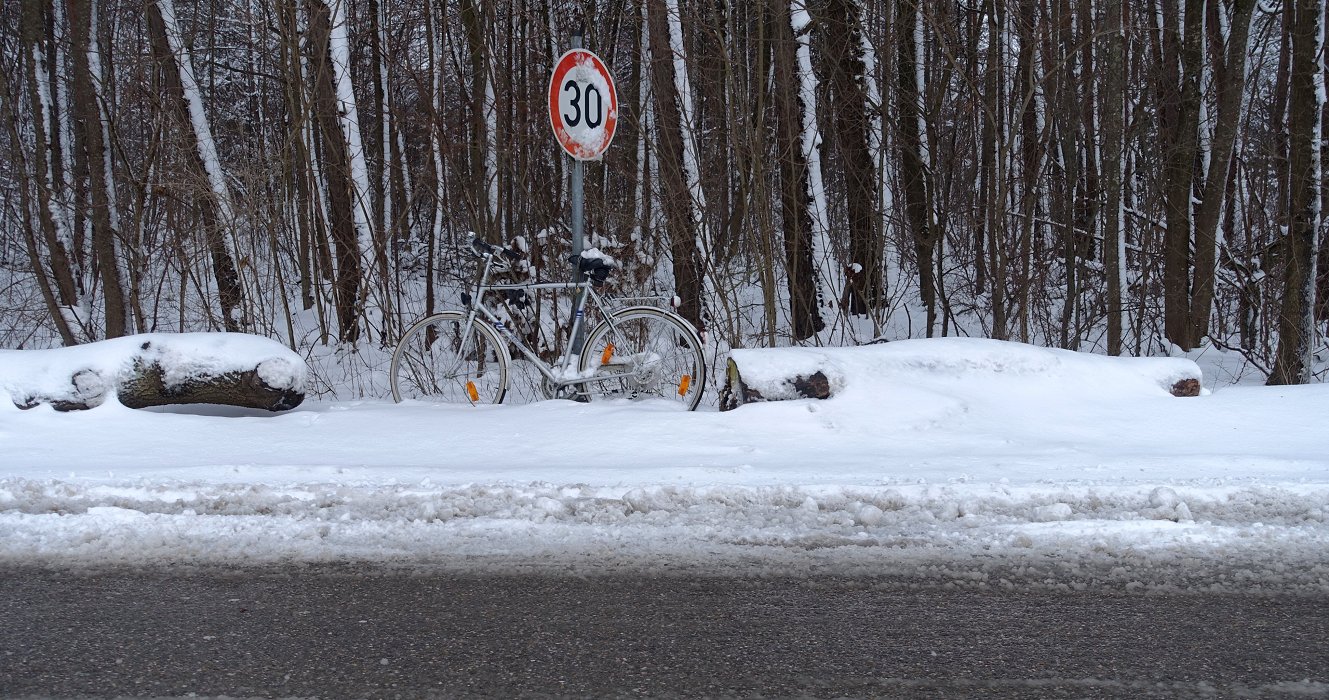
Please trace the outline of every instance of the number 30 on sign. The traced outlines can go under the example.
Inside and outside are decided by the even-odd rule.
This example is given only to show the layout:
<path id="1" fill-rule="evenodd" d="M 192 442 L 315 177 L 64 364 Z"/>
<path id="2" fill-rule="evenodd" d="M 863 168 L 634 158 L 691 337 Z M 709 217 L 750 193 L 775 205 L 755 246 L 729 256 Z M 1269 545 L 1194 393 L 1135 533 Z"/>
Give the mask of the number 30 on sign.
<path id="1" fill-rule="evenodd" d="M 556 138 L 564 150 L 577 160 L 595 160 L 600 158 L 611 142 L 615 131 L 618 112 L 617 98 L 612 77 L 602 60 L 592 52 L 581 49 L 572 49 L 563 54 L 555 66 L 549 88 L 549 106 L 551 122 Z"/>

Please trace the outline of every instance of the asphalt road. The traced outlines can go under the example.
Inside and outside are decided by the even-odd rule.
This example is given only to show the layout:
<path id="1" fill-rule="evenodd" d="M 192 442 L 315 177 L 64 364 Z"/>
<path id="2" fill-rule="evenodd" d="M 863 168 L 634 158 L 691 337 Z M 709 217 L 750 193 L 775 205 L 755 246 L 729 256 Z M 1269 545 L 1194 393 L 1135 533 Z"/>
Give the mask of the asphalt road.
<path id="1" fill-rule="evenodd" d="M 1322 597 L 1181 594 L 1165 596 L 1090 592 L 999 592 L 906 588 L 863 580 L 825 579 L 464 577 L 354 570 L 69 573 L 0 568 L 0 697 L 183 696 L 376 698 L 557 696 L 562 697 L 807 697 L 996 698 L 1329 697 L 1329 601 Z"/>

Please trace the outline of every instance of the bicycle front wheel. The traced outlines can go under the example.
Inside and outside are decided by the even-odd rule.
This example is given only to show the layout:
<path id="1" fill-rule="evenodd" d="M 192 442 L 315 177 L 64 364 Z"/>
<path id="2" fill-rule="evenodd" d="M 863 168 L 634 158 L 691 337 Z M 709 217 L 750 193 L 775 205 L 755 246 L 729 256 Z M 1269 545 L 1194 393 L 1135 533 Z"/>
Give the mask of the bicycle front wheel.
<path id="1" fill-rule="evenodd" d="M 618 398 L 662 398 L 678 402 L 688 410 L 694 410 L 700 401 L 706 382 L 706 365 L 699 336 L 689 323 L 675 314 L 651 307 L 632 307 L 613 313 L 587 335 L 580 362 L 581 373 L 594 379 L 585 385 L 585 396 L 592 400 Z"/>
<path id="2" fill-rule="evenodd" d="M 507 392 L 509 353 L 505 344 L 493 327 L 477 318 L 466 331 L 467 315 L 450 310 L 423 319 L 406 331 L 393 354 L 390 367 L 390 380 L 392 395 L 397 402 L 410 399 L 473 404 L 500 403 Z"/>

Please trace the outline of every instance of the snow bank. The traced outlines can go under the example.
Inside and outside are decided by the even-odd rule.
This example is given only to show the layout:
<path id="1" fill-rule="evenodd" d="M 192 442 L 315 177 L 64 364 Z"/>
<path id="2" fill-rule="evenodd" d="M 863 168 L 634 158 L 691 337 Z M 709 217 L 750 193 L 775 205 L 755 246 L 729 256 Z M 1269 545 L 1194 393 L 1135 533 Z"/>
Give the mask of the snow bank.
<path id="1" fill-rule="evenodd" d="M 1126 591 L 1275 591 L 1329 594 L 1329 436 L 1306 419 L 1329 414 L 1329 385 L 1221 388 L 1199 398 L 1173 399 L 1162 386 L 1182 363 L 1115 360 L 1009 344 L 951 340 L 859 348 L 769 353 L 772 360 L 839 370 L 849 383 L 834 399 L 755 403 L 730 412 L 687 412 L 668 401 L 546 402 L 480 407 L 380 401 L 316 402 L 282 413 L 102 409 L 61 415 L 48 410 L 0 411 L 0 564 L 60 567 L 312 565 L 347 562 L 459 572 L 572 574 L 868 575 L 889 585 L 1080 588 Z"/>
<path id="2" fill-rule="evenodd" d="M 789 380 L 821 372 L 827 379 L 832 397 L 848 393 L 886 398 L 899 386 L 953 388 L 964 383 L 972 393 L 988 392 L 1101 397 L 1168 396 L 1173 385 L 1184 379 L 1203 379 L 1197 363 L 1183 358 L 1128 358 L 1104 356 L 995 340 L 971 338 L 940 338 L 899 341 L 846 348 L 792 348 L 733 350 L 730 356 L 740 371 L 745 385 L 771 400 L 799 398 Z"/>
<path id="3" fill-rule="evenodd" d="M 64 401 L 100 405 L 114 393 L 121 381 L 133 373 L 136 364 L 154 365 L 163 368 L 163 379 L 168 389 L 193 380 L 234 372 L 255 370 L 266 384 L 275 389 L 302 392 L 306 382 L 306 367 L 301 357 L 280 343 L 258 336 L 236 333 L 192 333 L 176 334 L 157 333 L 135 335 L 71 347 L 39 350 L 0 350 L 0 390 L 8 392 L 14 406 L 30 406 L 37 397 L 45 401 Z M 5 402 L 0 400 L 0 410 L 4 410 Z"/>

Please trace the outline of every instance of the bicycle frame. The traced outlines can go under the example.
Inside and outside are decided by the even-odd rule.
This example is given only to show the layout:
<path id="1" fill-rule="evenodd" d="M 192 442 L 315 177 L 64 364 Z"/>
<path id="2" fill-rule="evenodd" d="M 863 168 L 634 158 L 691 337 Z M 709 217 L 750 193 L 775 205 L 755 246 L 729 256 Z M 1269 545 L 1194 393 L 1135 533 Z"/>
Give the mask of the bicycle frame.
<path id="1" fill-rule="evenodd" d="M 563 282 L 538 282 L 514 284 L 487 284 L 493 265 L 494 256 L 486 255 L 481 273 L 473 289 L 462 337 L 467 339 L 477 316 L 482 316 L 550 382 L 558 389 L 599 381 L 630 376 L 626 373 L 619 375 L 599 375 L 593 378 L 579 376 L 578 366 L 582 349 L 576 346 L 584 338 L 585 310 L 589 300 L 594 308 L 600 309 L 604 321 L 614 328 L 612 313 L 590 280 Z M 569 333 L 570 342 L 569 350 L 556 365 L 548 364 L 523 342 L 484 302 L 484 296 L 492 292 L 515 291 L 558 291 L 577 290 L 572 307 L 573 321 Z"/>

